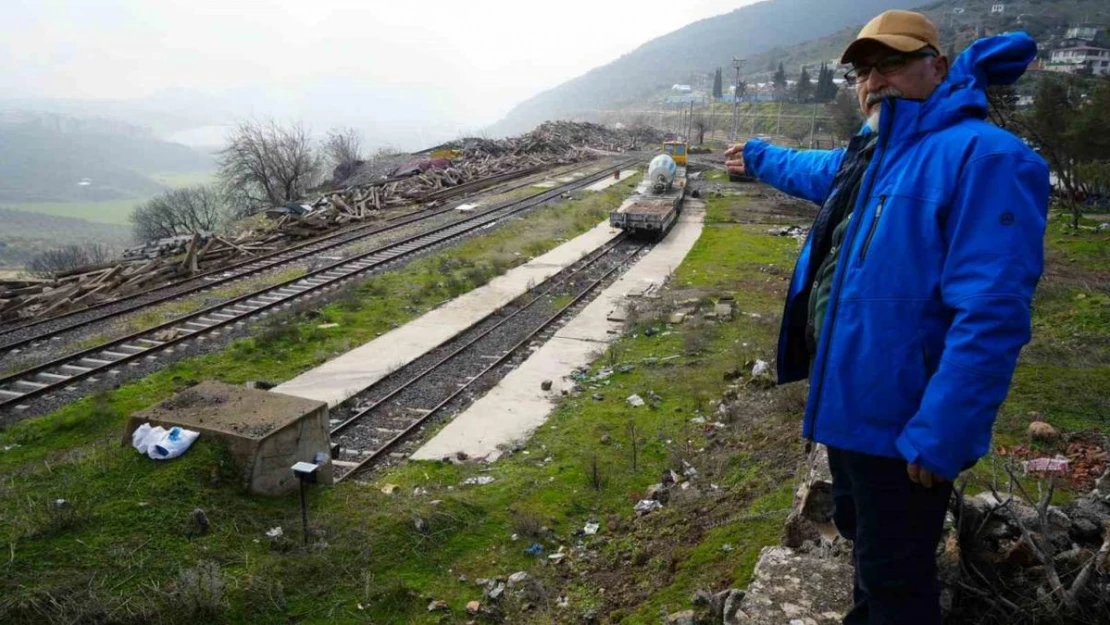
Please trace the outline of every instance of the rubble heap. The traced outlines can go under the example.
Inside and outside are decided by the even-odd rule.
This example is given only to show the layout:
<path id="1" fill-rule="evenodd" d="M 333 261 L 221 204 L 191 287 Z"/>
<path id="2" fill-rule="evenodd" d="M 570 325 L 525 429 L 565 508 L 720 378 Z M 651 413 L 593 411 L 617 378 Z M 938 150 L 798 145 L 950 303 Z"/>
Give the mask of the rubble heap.
<path id="1" fill-rule="evenodd" d="M 958 482 L 937 556 L 942 589 L 941 599 L 947 623 L 1095 623 L 1110 613 L 1110 468 L 1103 449 L 1096 459 L 1100 477 L 1082 482 L 1094 488 L 1062 506 L 1051 505 L 1056 483 L 1075 482 L 1073 475 L 1037 469 L 1055 464 L 1035 460 L 1018 468 L 1013 462 L 999 470 L 1009 484 L 1002 495 L 997 488 L 973 496 L 964 494 L 964 482 Z M 748 590 L 730 590 L 736 599 L 728 608 L 716 608 L 725 625 L 759 625 L 799 621 L 833 625 L 851 606 L 851 545 L 837 534 L 832 522 L 833 503 L 825 449 L 817 445 L 811 455 L 780 545 L 763 548 Z M 1032 498 L 1023 483 L 1030 484 L 1029 478 L 1036 478 L 1038 498 Z"/>

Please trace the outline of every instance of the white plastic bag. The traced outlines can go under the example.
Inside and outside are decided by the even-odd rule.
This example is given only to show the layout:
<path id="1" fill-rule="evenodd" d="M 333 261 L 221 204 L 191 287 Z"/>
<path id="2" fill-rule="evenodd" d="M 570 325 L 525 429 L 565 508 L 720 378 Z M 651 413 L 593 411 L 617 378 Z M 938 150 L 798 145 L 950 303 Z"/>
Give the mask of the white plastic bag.
<path id="1" fill-rule="evenodd" d="M 165 460 L 175 458 L 183 454 L 199 436 L 199 432 L 191 431 L 175 426 L 168 431 L 160 426 L 152 427 L 147 422 L 138 427 L 132 435 L 132 444 L 140 452 L 155 460 Z"/>

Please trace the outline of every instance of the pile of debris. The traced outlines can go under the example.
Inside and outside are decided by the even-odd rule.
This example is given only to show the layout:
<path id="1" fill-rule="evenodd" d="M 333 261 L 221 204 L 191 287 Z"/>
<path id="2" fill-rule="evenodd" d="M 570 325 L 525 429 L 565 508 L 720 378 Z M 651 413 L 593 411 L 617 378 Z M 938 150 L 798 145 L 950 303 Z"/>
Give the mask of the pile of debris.
<path id="1" fill-rule="evenodd" d="M 1039 498 L 1034 501 L 1011 466 L 1006 468 L 1015 492 L 1000 494 L 996 489 L 973 496 L 959 496 L 952 525 L 939 560 L 942 580 L 945 584 L 945 603 L 953 622 L 979 623 L 989 618 L 1002 618 L 1007 622 L 1094 622 L 1110 613 L 1110 469 L 1105 470 L 1092 491 L 1062 506 L 1051 505 L 1055 481 L 1049 472 L 1039 472 Z"/>
<path id="2" fill-rule="evenodd" d="M 57 274 L 51 279 L 0 281 L 0 322 L 10 322 L 28 318 L 52 316 L 112 299 L 135 294 L 149 288 L 216 269 L 232 261 L 271 252 L 285 246 L 289 237 L 280 231 L 258 236 L 249 233 L 230 239 L 209 233 L 163 239 L 126 251 L 122 260 L 110 264 L 86 267 Z"/>
<path id="3" fill-rule="evenodd" d="M 109 266 L 87 267 L 46 280 L 0 282 L 0 323 L 57 315 L 113 299 L 129 296 L 151 287 L 181 280 L 283 249 L 298 242 L 325 234 L 349 224 L 378 219 L 382 211 L 421 202 L 425 208 L 437 206 L 452 188 L 512 173 L 526 173 L 548 166 L 595 159 L 599 151 L 623 151 L 634 143 L 629 133 L 589 123 L 547 122 L 527 134 L 503 140 L 466 139 L 438 146 L 422 155 L 407 156 L 395 155 L 365 163 L 352 177 L 310 203 L 291 203 L 264 211 L 271 221 L 265 228 L 248 231 L 231 238 L 208 233 L 198 233 L 159 240 L 126 251 L 122 260 Z"/>

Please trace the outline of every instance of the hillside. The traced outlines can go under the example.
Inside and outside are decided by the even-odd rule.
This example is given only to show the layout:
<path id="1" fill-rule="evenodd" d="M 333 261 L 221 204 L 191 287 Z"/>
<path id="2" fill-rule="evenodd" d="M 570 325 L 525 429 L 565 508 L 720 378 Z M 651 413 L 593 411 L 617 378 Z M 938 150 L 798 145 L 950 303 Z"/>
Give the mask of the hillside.
<path id="1" fill-rule="evenodd" d="M 97 223 L 75 218 L 46 215 L 0 207 L 0 222 L 3 226 L 0 230 L 0 268 L 21 268 L 37 254 L 46 250 L 73 243 L 96 242 L 118 252 L 131 243 L 131 229 L 127 226 Z"/>
<path id="2" fill-rule="evenodd" d="M 91 125 L 53 125 L 41 122 L 21 120 L 7 123 L 0 122 L 0 145 L 4 145 L 4 153 L 0 158 L 0 202 L 95 201 L 146 197 L 163 189 L 163 185 L 148 176 L 153 173 L 205 171 L 212 168 L 211 157 L 181 145 L 158 140 L 145 134 Z"/>
<path id="3" fill-rule="evenodd" d="M 646 43 L 618 59 L 523 102 L 489 130 L 493 134 L 511 134 L 523 131 L 545 120 L 566 117 L 635 100 L 679 82 L 689 82 L 692 75 L 711 72 L 718 67 L 729 67 L 733 56 L 749 57 L 778 46 L 795 45 L 860 23 L 885 9 L 910 7 L 920 3 L 916 0 L 769 0 L 691 24 Z"/>
<path id="4" fill-rule="evenodd" d="M 1001 14 L 990 13 L 995 0 L 944 0 L 917 8 L 929 17 L 939 26 L 942 48 L 950 55 L 963 49 L 976 37 L 985 34 L 1015 30 L 1024 30 L 1037 39 L 1043 51 L 1067 26 L 1087 22 L 1098 24 L 1110 24 L 1110 4 L 1102 0 L 1018 0 L 1005 3 L 1005 11 Z M 781 61 L 789 75 L 796 75 L 801 65 L 812 65 L 839 57 L 841 51 L 863 25 L 855 24 L 831 34 L 790 46 L 777 46 L 750 58 L 745 73 L 749 77 L 769 76 Z"/>

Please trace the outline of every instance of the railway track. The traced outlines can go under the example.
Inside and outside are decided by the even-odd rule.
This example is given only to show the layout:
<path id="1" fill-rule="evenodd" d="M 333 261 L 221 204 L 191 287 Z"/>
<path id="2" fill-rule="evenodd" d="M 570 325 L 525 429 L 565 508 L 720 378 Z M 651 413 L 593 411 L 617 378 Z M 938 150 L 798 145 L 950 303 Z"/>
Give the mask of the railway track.
<path id="1" fill-rule="evenodd" d="M 314 300 L 374 271 L 468 235 L 554 199 L 569 191 L 584 187 L 608 176 L 613 167 L 607 167 L 602 171 L 558 187 L 494 206 L 487 210 L 370 250 L 310 272 L 303 276 L 285 281 L 188 314 L 163 324 L 60 357 L 0 379 L 0 424 L 13 421 L 12 415 L 28 414 L 31 401 L 67 392 L 77 397 L 91 391 L 90 387 L 106 377 L 119 379 L 125 367 L 135 367 L 144 362 L 156 361 L 161 354 L 171 353 L 175 347 L 257 319 L 266 315 Z M 634 158 L 614 165 L 620 167 L 632 165 Z"/>
<path id="2" fill-rule="evenodd" d="M 356 243 L 365 239 L 454 212 L 453 206 L 405 215 L 381 223 L 365 224 L 345 229 L 286 248 L 165 285 L 139 292 L 127 297 L 108 301 L 75 311 L 0 330 L 0 356 L 18 353 L 76 329 L 126 315 L 171 301 L 235 283 L 260 274 L 303 261 L 310 257 Z M 534 167 L 455 186 L 425 197 L 424 201 L 441 200 L 466 194 L 539 172 L 540 167 Z M 591 162 L 570 168 L 562 173 L 572 173 L 596 164 Z M 509 192 L 534 183 L 527 182 L 522 184 L 508 186 L 502 192 Z M 182 285 L 196 283 L 182 290 Z"/>
<path id="3" fill-rule="evenodd" d="M 503 371 L 510 370 L 530 354 L 530 348 L 547 340 L 579 309 L 587 304 L 599 289 L 650 244 L 631 240 L 623 234 L 479 323 L 452 341 L 385 378 L 350 401 L 337 414 L 348 413 L 331 431 L 337 480 L 345 479 L 367 469 L 429 421 L 455 407 L 460 407 L 498 381 Z"/>

